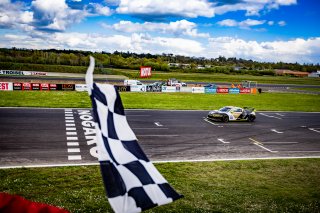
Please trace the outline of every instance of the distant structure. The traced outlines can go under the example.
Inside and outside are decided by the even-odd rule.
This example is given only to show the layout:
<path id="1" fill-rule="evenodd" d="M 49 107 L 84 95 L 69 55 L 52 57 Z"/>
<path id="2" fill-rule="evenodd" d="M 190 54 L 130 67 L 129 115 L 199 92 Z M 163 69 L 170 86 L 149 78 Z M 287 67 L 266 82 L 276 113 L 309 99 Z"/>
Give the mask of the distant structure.
<path id="1" fill-rule="evenodd" d="M 313 72 L 308 75 L 308 77 L 320 77 L 320 71 L 315 71 L 317 72 Z"/>
<path id="2" fill-rule="evenodd" d="M 307 72 L 296 71 L 281 69 L 275 69 L 276 76 L 277 75 L 288 75 L 298 77 L 306 77 L 310 74 Z"/>

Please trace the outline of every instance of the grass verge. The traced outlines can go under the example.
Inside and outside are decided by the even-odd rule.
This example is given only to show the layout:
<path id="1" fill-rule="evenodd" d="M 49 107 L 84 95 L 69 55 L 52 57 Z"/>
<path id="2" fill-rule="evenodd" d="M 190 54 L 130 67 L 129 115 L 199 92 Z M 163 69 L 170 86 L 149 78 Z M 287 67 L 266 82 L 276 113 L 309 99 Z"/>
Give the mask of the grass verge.
<path id="1" fill-rule="evenodd" d="M 143 109 L 171 109 L 204 110 L 210 110 L 219 108 L 226 105 L 245 106 L 255 107 L 256 109 L 261 111 L 265 110 L 278 111 L 309 111 L 311 112 L 320 111 L 320 95 L 302 94 L 276 93 L 248 94 L 239 95 L 241 94 L 201 94 L 179 93 L 132 93 L 121 93 L 124 106 L 127 109 L 132 109 L 136 108 Z M 28 91 L 12 91 L 10 92 L 0 91 L 0 107 L 25 107 L 76 108 L 90 108 L 91 104 L 88 96 L 86 92 L 66 92 L 58 91 L 50 92 Z"/>
<path id="2" fill-rule="evenodd" d="M 147 212 L 319 212 L 320 206 L 320 159 L 293 159 L 289 160 L 268 160 L 246 161 L 212 162 L 178 163 L 168 163 L 156 164 L 156 166 L 174 188 L 186 197 L 171 204 L 155 208 Z M 78 167 L 36 168 L 10 169 L 0 170 L 0 191 L 20 195 L 32 200 L 47 203 L 65 208 L 72 212 L 112 212 L 106 198 L 98 166 L 83 166 Z"/>

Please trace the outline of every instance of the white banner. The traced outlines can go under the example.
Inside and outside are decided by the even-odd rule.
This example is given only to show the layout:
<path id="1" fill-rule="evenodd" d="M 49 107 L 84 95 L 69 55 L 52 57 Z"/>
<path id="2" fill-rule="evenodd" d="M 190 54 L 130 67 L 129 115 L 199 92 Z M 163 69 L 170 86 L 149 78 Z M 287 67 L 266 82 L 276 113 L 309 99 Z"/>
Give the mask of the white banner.
<path id="1" fill-rule="evenodd" d="M 130 87 L 130 91 L 133 92 L 146 92 L 146 86 L 144 85 L 133 85 L 131 86 Z"/>
<path id="2" fill-rule="evenodd" d="M 176 92 L 176 87 L 174 86 L 162 86 L 162 92 Z"/>
<path id="3" fill-rule="evenodd" d="M 192 91 L 192 87 L 180 87 L 180 92 L 184 92 L 191 93 Z"/>
<path id="4" fill-rule="evenodd" d="M 31 71 L 27 71 L 11 70 L 0 70 L 0 75 L 32 75 L 43 76 L 47 76 L 47 73 L 45 72 Z"/>
<path id="5" fill-rule="evenodd" d="M 84 91 L 88 91 L 87 85 L 85 84 L 75 84 L 75 90 L 78 91 L 82 91 L 80 92 Z"/>
<path id="6" fill-rule="evenodd" d="M 205 91 L 204 87 L 192 87 L 192 93 L 205 93 Z"/>
<path id="7" fill-rule="evenodd" d="M 13 89 L 13 83 L 11 82 L 0 82 L 0 90 L 3 91 L 12 91 Z"/>

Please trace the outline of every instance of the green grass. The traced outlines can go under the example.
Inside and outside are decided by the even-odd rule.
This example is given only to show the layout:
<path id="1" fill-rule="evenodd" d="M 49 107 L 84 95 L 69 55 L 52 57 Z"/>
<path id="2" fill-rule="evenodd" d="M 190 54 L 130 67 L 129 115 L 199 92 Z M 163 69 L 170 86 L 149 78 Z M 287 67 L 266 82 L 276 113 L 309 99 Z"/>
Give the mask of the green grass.
<path id="1" fill-rule="evenodd" d="M 271 110 L 272 111 L 309 111 L 311 112 L 320 111 L 320 96 L 318 95 L 305 94 L 275 93 L 249 94 L 202 94 L 180 93 L 131 93 L 121 93 L 122 100 L 126 109 L 177 109 L 200 110 L 212 110 L 226 105 L 245 106 L 255 107 L 259 111 Z M 16 91 L 8 92 L 0 91 L 0 107 L 30 107 L 71 108 L 90 108 L 91 104 L 88 96 L 86 92 L 70 92 L 54 91 L 49 92 L 29 91 Z"/>
<path id="2" fill-rule="evenodd" d="M 170 78 L 176 78 L 180 80 L 188 82 L 188 81 L 197 82 L 221 82 L 240 83 L 244 80 L 256 81 L 259 83 L 282 84 L 316 85 L 320 85 L 320 78 L 299 77 L 281 76 L 263 76 L 241 75 L 224 74 L 208 73 L 199 73 L 195 72 L 193 73 L 171 72 L 167 72 L 153 71 L 152 76 L 150 79 L 155 80 L 160 80 L 165 81 Z M 112 69 L 112 73 L 121 75 L 125 75 L 131 78 L 139 79 L 139 71 L 137 70 Z"/>
<path id="3" fill-rule="evenodd" d="M 156 166 L 174 188 L 185 197 L 171 204 L 152 209 L 147 212 L 320 212 L 320 159 L 304 159 L 292 160 L 268 160 L 246 161 L 214 162 L 176 163 L 168 163 L 156 164 Z M 0 191 L 23 196 L 28 199 L 35 201 L 42 202 L 62 207 L 74 212 L 112 212 L 106 198 L 98 165 L 77 167 L 37 168 L 10 169 L 0 170 Z"/>

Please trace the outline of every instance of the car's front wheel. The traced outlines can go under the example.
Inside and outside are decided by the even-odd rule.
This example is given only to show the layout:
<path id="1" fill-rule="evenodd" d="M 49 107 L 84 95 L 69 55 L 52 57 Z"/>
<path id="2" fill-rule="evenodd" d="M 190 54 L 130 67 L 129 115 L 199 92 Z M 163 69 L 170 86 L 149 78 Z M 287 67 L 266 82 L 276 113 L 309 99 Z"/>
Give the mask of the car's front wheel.
<path id="1" fill-rule="evenodd" d="M 226 115 L 224 115 L 222 119 L 223 122 L 228 122 L 229 121 L 229 117 Z"/>
<path id="2" fill-rule="evenodd" d="M 253 115 L 249 115 L 248 120 L 249 122 L 253 122 L 254 121 L 256 117 Z"/>

